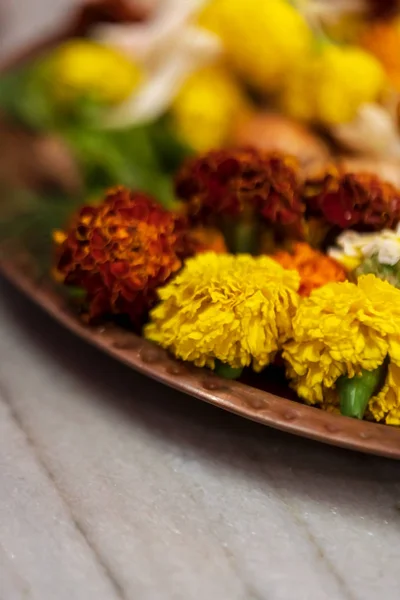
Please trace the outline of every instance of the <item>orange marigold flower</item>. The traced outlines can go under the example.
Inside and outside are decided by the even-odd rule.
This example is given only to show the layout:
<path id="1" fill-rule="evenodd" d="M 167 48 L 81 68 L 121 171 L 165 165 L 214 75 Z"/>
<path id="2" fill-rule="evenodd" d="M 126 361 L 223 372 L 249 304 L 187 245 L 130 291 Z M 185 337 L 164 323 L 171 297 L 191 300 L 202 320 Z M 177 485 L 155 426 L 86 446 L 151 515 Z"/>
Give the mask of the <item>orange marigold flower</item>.
<path id="1" fill-rule="evenodd" d="M 209 251 L 219 254 L 228 252 L 224 237 L 220 231 L 214 228 L 198 227 L 192 229 L 190 233 L 193 240 L 196 245 L 196 251 L 197 253 Z"/>
<path id="2" fill-rule="evenodd" d="M 156 299 L 156 288 L 166 282 L 182 265 L 182 259 L 194 252 L 195 244 L 189 236 L 185 218 L 166 211 L 150 197 L 140 192 L 131 192 L 121 186 L 109 191 L 102 203 L 96 206 L 84 206 L 77 212 L 65 234 L 65 238 L 57 236 L 60 242 L 56 252 L 55 276 L 65 284 L 84 288 L 89 319 L 93 320 L 103 316 L 120 314 L 127 315 L 134 326 L 140 326 Z"/>
<path id="3" fill-rule="evenodd" d="M 320 179 L 306 182 L 304 189 L 304 197 L 309 215 L 321 217 L 328 223 L 341 229 L 353 229 L 359 231 L 378 231 L 385 228 L 390 229 L 397 225 L 400 220 L 400 192 L 392 184 L 382 181 L 375 175 L 368 173 L 342 173 L 337 169 L 333 168 Z"/>
<path id="4" fill-rule="evenodd" d="M 286 269 L 297 270 L 301 279 L 300 283 L 299 294 L 303 296 L 309 296 L 312 291 L 330 282 L 343 281 L 347 279 L 345 269 L 335 260 L 314 249 L 306 243 L 299 242 L 294 245 L 292 253 L 284 251 L 279 251 L 272 256 L 278 263 Z"/>
<path id="5" fill-rule="evenodd" d="M 203 223 L 216 223 L 219 217 L 232 217 L 253 214 L 263 217 L 267 222 L 288 225 L 298 222 L 303 215 L 303 205 L 301 200 L 298 163 L 295 158 L 273 152 L 269 153 L 250 148 L 248 149 L 220 150 L 212 151 L 188 161 L 177 175 L 176 182 L 176 192 L 179 198 L 187 202 L 189 215 L 193 220 Z"/>

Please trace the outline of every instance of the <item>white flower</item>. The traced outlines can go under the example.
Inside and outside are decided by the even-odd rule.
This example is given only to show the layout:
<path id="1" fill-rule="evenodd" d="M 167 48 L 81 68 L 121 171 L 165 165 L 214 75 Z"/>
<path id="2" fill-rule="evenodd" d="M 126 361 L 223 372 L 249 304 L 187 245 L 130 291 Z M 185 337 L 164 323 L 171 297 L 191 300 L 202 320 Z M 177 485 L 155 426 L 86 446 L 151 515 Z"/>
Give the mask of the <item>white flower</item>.
<path id="1" fill-rule="evenodd" d="M 364 260 L 373 256 L 377 257 L 379 263 L 394 266 L 400 259 L 400 224 L 395 230 L 384 230 L 374 233 L 358 233 L 350 230 L 342 233 L 336 240 L 336 247 L 328 249 L 328 254 L 345 266 L 351 265 L 353 269 Z"/>
<path id="2" fill-rule="evenodd" d="M 388 157 L 400 157 L 400 142 L 395 115 L 391 114 L 390 107 L 385 107 L 370 103 L 365 103 L 359 107 L 357 114 L 353 121 L 336 125 L 331 127 L 331 133 L 339 142 L 347 148 L 365 155 L 377 157 L 383 156 Z"/>
<path id="3" fill-rule="evenodd" d="M 123 52 L 141 65 L 146 74 L 144 85 L 123 103 L 110 111 L 104 124 L 108 127 L 122 127 L 155 119 L 168 109 L 176 94 L 183 83 L 192 72 L 216 60 L 222 51 L 222 45 L 218 37 L 193 23 L 193 19 L 207 0 L 163 0 L 149 20 L 143 23 L 125 24 L 112 24 L 97 26 L 91 32 L 92 37 Z"/>

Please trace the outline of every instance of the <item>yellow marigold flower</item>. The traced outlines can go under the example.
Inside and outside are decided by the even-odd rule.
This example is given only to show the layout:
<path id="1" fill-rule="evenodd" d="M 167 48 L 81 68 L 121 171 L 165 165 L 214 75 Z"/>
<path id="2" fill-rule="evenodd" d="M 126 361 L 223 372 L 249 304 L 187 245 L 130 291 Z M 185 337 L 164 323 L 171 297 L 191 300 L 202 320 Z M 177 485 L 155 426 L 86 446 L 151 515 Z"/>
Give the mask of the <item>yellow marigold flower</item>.
<path id="1" fill-rule="evenodd" d="M 354 118 L 361 104 L 376 101 L 383 89 L 385 82 L 384 72 L 380 64 L 374 56 L 359 48 L 348 46 L 338 46 L 326 44 L 298 69 L 292 72 L 286 82 L 281 97 L 281 106 L 286 113 L 295 118 L 306 121 L 313 121 L 328 125 L 349 122 Z"/>
<path id="2" fill-rule="evenodd" d="M 145 336 L 169 350 L 177 357 L 201 367 L 206 366 L 214 369 L 216 359 L 235 369 L 251 365 L 257 372 L 269 364 L 283 344 L 292 334 L 292 322 L 298 303 L 299 275 L 294 271 L 288 271 L 266 256 L 235 255 L 206 253 L 187 260 L 184 268 L 169 284 L 158 290 L 160 304 L 151 311 L 150 317 L 151 321 L 145 328 Z"/>
<path id="3" fill-rule="evenodd" d="M 373 398 L 369 401 L 369 412 L 376 421 L 380 422 L 384 422 L 389 425 L 400 425 L 400 367 L 392 362 L 388 368 L 388 373 L 385 384 L 381 391 Z"/>
<path id="4" fill-rule="evenodd" d="M 382 280 L 374 275 L 370 274 L 362 276 L 358 279 L 358 288 L 361 290 L 368 302 L 368 309 L 363 318 L 363 322 L 366 326 L 374 329 L 384 336 L 387 344 L 388 350 L 391 360 L 400 365 L 400 290 L 387 282 Z"/>
<path id="5" fill-rule="evenodd" d="M 260 90 L 267 92 L 280 86 L 283 80 L 296 69 L 305 59 L 311 44 L 311 33 L 302 15 L 287 2 L 280 0 L 212 0 L 200 16 L 200 25 L 216 33 L 222 39 L 228 59 L 241 75 Z"/>
<path id="6" fill-rule="evenodd" d="M 287 367 L 287 375 L 300 397 L 310 404 L 318 404 L 331 410 L 338 402 L 334 393 L 336 381 L 343 375 L 350 377 L 360 374 L 362 369 L 371 371 L 383 364 L 388 354 L 392 364 L 400 365 L 400 290 L 370 274 L 359 278 L 357 285 L 349 282 L 337 283 L 330 283 L 312 292 L 310 296 L 302 301 L 293 322 L 294 338 L 285 344 L 283 354 Z M 377 397 L 370 399 L 370 407 L 378 414 L 378 404 L 386 414 L 384 402 L 391 384 L 388 377 L 385 387 Z"/>
<path id="7" fill-rule="evenodd" d="M 87 40 L 71 40 L 60 46 L 51 57 L 50 62 L 51 85 L 55 98 L 63 102 L 69 102 L 78 97 L 87 96 L 108 104 L 116 104 L 126 99 L 141 81 L 142 75 L 138 66 L 123 54 L 109 47 Z"/>
<path id="8" fill-rule="evenodd" d="M 190 76 L 182 86 L 172 106 L 172 113 L 178 133 L 190 146 L 198 152 L 203 152 L 225 145 L 229 138 L 233 126 L 240 115 L 244 113 L 246 106 L 245 100 L 237 83 L 227 70 L 222 67 L 215 66 L 201 69 Z"/>

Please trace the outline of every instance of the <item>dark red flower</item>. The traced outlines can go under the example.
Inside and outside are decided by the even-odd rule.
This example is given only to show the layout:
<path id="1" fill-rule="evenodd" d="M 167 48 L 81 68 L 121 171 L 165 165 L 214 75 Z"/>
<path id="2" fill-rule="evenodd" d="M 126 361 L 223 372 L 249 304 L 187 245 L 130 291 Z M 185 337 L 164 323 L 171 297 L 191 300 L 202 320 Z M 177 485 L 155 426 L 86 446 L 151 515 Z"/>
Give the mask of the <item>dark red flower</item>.
<path id="1" fill-rule="evenodd" d="M 375 175 L 367 173 L 341 173 L 336 169 L 332 169 L 320 179 L 307 182 L 305 186 L 304 198 L 310 215 L 323 218 L 326 222 L 341 229 L 353 229 L 361 231 L 378 231 L 382 229 L 395 227 L 400 220 L 400 192 L 392 184 L 382 181 Z"/>
<path id="2" fill-rule="evenodd" d="M 87 294 L 88 314 L 90 321 L 106 315 L 124 314 L 128 316 L 134 325 L 139 326 L 156 300 L 156 288 L 162 285 L 181 267 L 183 258 L 194 253 L 195 246 L 188 232 L 186 218 L 166 211 L 150 197 L 140 192 L 131 192 L 121 186 L 110 191 L 99 206 L 85 206 L 78 211 L 66 233 L 58 232 L 54 238 L 58 241 L 55 270 L 56 278 L 66 284 L 83 288 Z"/>
<path id="3" fill-rule="evenodd" d="M 197 158 L 191 159 L 183 166 L 176 179 L 176 192 L 179 198 L 187 202 L 189 217 L 196 222 L 216 224 L 219 217 L 235 217 L 241 215 L 251 215 L 260 216 L 268 222 L 273 224 L 290 225 L 300 220 L 303 214 L 298 173 L 298 165 L 296 159 L 277 153 L 267 153 L 252 149 L 212 151 Z"/>

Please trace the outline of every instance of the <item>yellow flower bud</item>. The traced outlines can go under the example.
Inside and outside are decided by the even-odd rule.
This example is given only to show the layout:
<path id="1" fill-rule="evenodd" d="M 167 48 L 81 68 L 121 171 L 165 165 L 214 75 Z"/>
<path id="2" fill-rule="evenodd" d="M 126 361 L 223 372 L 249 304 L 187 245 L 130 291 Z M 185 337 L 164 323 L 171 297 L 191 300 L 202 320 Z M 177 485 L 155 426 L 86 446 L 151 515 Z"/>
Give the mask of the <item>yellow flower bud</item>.
<path id="1" fill-rule="evenodd" d="M 317 122 L 329 125 L 349 122 L 354 118 L 360 105 L 377 100 L 385 85 L 385 76 L 382 67 L 374 57 L 363 50 L 352 46 L 342 47 L 326 44 L 308 61 L 298 70 L 290 74 L 285 85 L 281 98 L 281 106 L 286 113 L 298 119 Z"/>
<path id="2" fill-rule="evenodd" d="M 199 21 L 200 25 L 211 30 L 221 37 L 229 60 L 232 64 L 248 82 L 264 92 L 276 89 L 287 75 L 303 62 L 311 44 L 311 33 L 302 15 L 288 3 L 281 0 L 212 0 L 201 15 Z"/>
<path id="3" fill-rule="evenodd" d="M 172 106 L 172 113 L 177 130 L 181 137 L 194 149 L 199 152 L 203 152 L 222 146 L 228 141 L 232 127 L 238 117 L 244 113 L 246 104 L 238 84 L 223 67 L 215 66 L 201 69 L 190 76 L 182 86 Z"/>
<path id="4" fill-rule="evenodd" d="M 124 55 L 113 49 L 87 40 L 72 40 L 59 47 L 53 55 L 50 62 L 52 90 L 55 98 L 59 101 L 68 103 L 78 97 L 88 96 L 106 104 L 116 104 L 128 97 L 141 80 L 142 74 L 138 66 Z"/>

